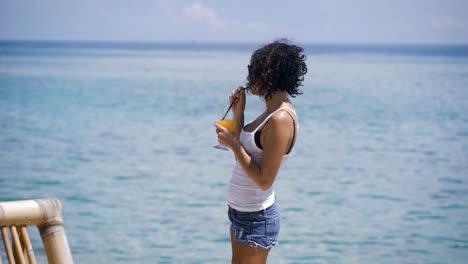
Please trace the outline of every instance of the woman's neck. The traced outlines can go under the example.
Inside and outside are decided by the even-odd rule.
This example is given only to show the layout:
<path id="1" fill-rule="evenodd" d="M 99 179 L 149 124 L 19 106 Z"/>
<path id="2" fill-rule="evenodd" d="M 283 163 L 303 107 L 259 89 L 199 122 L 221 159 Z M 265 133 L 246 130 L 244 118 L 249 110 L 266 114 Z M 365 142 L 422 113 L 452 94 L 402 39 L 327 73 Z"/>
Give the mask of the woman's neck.
<path id="1" fill-rule="evenodd" d="M 283 103 L 290 103 L 286 92 L 285 92 L 278 91 L 274 93 L 270 99 L 266 101 L 266 111 L 268 112 L 272 112 L 276 110 L 280 107 L 281 107 Z"/>

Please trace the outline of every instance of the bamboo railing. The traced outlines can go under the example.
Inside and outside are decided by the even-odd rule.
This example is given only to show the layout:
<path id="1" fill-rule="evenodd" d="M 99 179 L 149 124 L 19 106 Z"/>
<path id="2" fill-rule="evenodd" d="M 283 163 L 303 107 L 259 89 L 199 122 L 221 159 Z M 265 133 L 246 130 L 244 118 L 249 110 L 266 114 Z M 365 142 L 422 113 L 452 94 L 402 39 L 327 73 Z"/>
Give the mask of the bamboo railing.
<path id="1" fill-rule="evenodd" d="M 29 200 L 5 202 L 0 202 L 0 228 L 8 262 L 11 264 L 35 264 L 36 260 L 27 231 L 27 226 L 37 226 L 39 230 L 47 257 L 49 263 L 55 264 L 62 263 L 73 263 L 71 252 L 69 247 L 64 228 L 62 217 L 63 216 L 62 205 L 58 199 L 40 199 L 38 200 Z M 2 264 L 2 257 L 3 253 L 0 251 L 0 264 Z M 8 233 L 8 229 L 10 231 L 11 239 Z"/>

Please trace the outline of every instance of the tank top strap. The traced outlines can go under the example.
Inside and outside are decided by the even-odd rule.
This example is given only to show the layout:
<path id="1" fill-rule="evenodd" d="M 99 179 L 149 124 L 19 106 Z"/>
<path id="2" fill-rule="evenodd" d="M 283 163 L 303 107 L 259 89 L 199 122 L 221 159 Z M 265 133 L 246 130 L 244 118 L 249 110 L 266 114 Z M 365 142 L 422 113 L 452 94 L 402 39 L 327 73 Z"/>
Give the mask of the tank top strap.
<path id="1" fill-rule="evenodd" d="M 255 129 L 252 133 L 256 133 L 260 128 L 263 128 L 270 118 L 276 113 L 281 110 L 285 110 L 289 112 L 294 114 L 295 119 L 297 119 L 297 116 L 294 110 L 288 107 L 284 106 L 279 108 L 267 116 Z"/>
<path id="2" fill-rule="evenodd" d="M 288 107 L 283 107 L 279 109 L 277 110 L 279 110 L 283 109 L 287 111 L 289 113 L 294 115 L 290 116 L 294 118 L 293 119 L 297 122 L 297 115 L 294 109 L 292 109 Z"/>

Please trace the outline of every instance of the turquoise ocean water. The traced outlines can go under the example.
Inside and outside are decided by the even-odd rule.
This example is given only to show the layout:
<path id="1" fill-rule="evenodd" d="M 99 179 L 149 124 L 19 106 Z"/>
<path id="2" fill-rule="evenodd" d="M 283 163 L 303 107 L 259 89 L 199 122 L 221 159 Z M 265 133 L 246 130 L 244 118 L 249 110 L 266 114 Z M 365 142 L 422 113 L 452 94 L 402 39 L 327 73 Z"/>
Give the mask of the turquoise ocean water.
<path id="1" fill-rule="evenodd" d="M 231 254 L 226 201 L 227 185 L 234 162 L 232 154 L 211 148 L 217 141 L 213 126 L 226 107 L 228 92 L 245 83 L 246 67 L 255 45 L 40 43 L 2 42 L 0 46 L 0 201 L 57 197 L 62 201 L 67 235 L 75 263 L 229 263 Z M 380 46 L 312 46 L 306 46 L 309 72 L 304 83 L 304 94 L 293 100 L 299 115 L 300 133 L 294 154 L 280 173 L 275 184 L 282 215 L 281 243 L 270 252 L 269 263 L 464 263 L 468 257 L 468 47 Z M 263 103 L 250 95 L 247 105 L 247 119 L 251 120 L 263 110 Z M 30 232 L 39 260 L 45 259 L 37 230 L 31 228 Z M 2 260 L 6 262 L 2 244 Z"/>

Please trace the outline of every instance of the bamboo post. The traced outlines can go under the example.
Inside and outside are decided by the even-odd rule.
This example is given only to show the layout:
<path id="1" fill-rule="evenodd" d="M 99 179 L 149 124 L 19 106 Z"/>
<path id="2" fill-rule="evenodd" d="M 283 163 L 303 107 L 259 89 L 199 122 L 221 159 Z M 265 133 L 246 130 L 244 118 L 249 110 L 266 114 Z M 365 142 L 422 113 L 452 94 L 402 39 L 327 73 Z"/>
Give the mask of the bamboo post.
<path id="1" fill-rule="evenodd" d="M 47 255 L 49 263 L 53 264 L 57 263 L 73 263 L 71 252 L 69 247 L 64 228 L 62 217 L 63 213 L 60 201 L 56 199 L 51 200 L 36 200 L 36 201 L 44 215 L 44 223 L 38 226 L 44 245 Z"/>
<path id="2" fill-rule="evenodd" d="M 58 199 L 41 199 L 37 200 L 33 200 L 6 202 L 0 202 L 0 227 L 11 226 L 17 225 L 18 226 L 27 226 L 34 225 L 38 227 L 42 239 L 49 263 L 51 264 L 66 263 L 73 263 L 72 257 L 64 229 L 62 217 L 63 216 L 62 205 Z"/>
<path id="3" fill-rule="evenodd" d="M 35 257 L 31 244 L 27 231 L 27 227 L 25 226 L 23 226 L 20 228 L 23 247 L 25 249 L 27 258 L 28 258 L 30 264 L 36 264 L 36 260 Z"/>
<path id="4" fill-rule="evenodd" d="M 15 264 L 13 253 L 10 242 L 7 230 L 7 227 L 3 226 L 1 228 L 2 237 L 4 244 L 5 249 L 9 263 L 11 264 Z"/>
<path id="5" fill-rule="evenodd" d="M 16 261 L 20 264 L 25 264 L 25 261 L 22 248 L 17 231 L 15 224 L 10 227 L 10 229 L 12 237 L 13 245 L 13 251 Z"/>
<path id="6" fill-rule="evenodd" d="M 22 246 L 22 252 L 25 259 L 26 264 L 29 264 L 29 261 L 28 260 L 26 248 L 24 242 L 23 236 L 21 231 L 21 227 L 17 227 L 19 238 L 20 242 Z"/>

